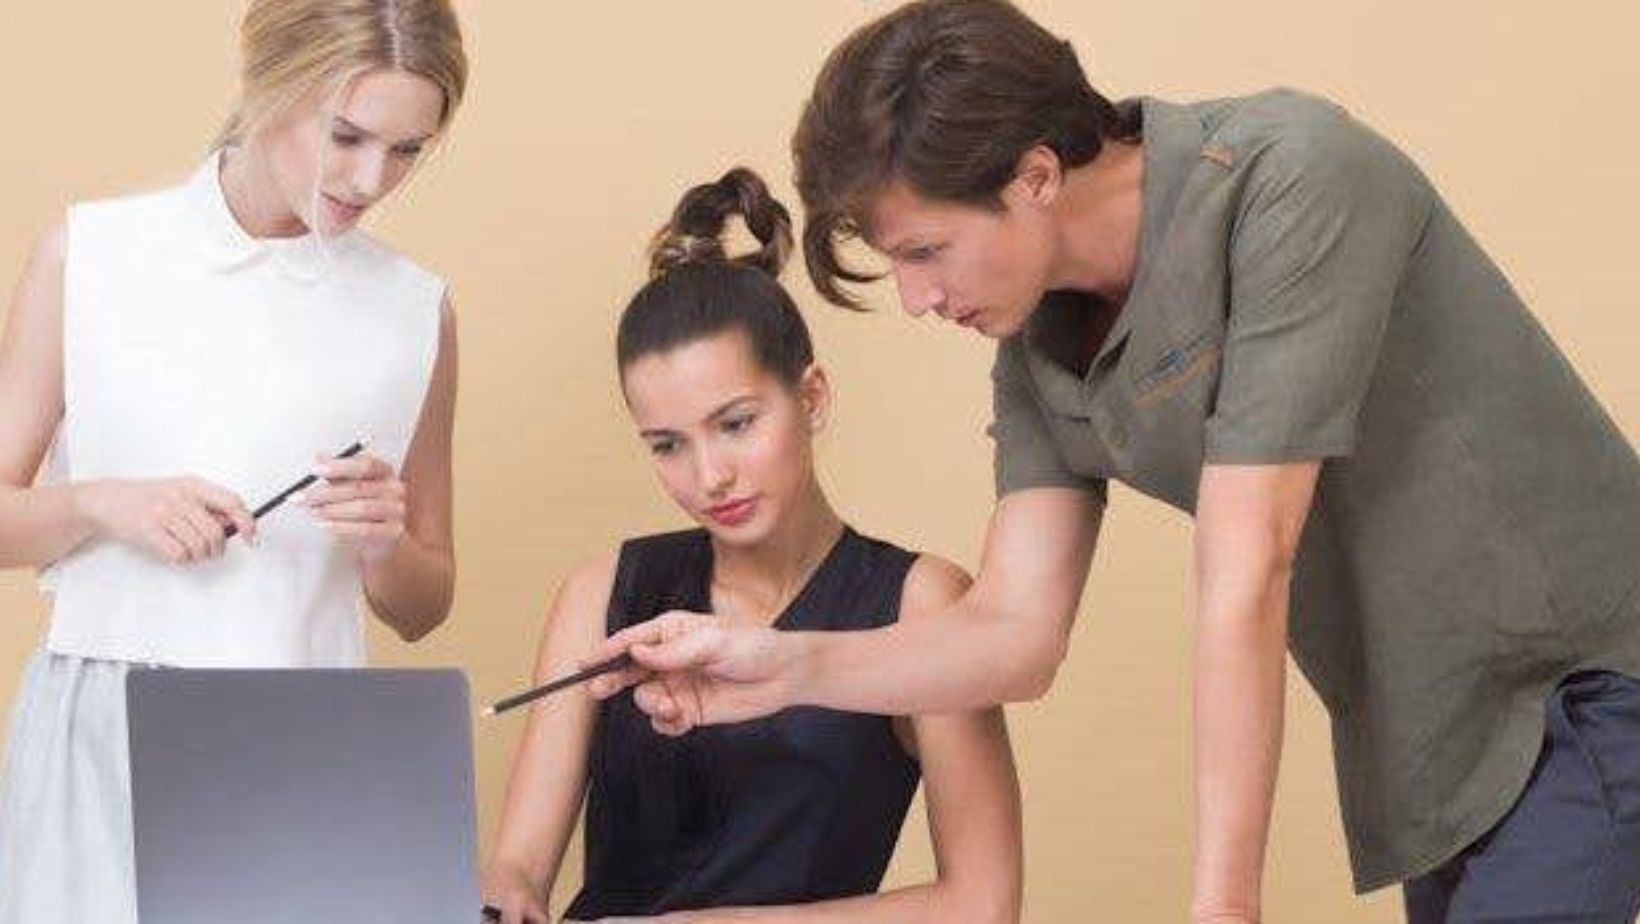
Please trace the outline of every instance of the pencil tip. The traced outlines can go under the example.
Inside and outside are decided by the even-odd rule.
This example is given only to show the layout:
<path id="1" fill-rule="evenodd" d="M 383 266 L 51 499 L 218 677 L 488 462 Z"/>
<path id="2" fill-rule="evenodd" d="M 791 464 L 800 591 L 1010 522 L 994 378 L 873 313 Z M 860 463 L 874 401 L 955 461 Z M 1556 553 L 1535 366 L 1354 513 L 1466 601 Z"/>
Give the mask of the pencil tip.
<path id="1" fill-rule="evenodd" d="M 495 715 L 496 711 L 494 706 L 487 706 L 482 711 L 482 715 L 486 717 L 491 717 Z"/>

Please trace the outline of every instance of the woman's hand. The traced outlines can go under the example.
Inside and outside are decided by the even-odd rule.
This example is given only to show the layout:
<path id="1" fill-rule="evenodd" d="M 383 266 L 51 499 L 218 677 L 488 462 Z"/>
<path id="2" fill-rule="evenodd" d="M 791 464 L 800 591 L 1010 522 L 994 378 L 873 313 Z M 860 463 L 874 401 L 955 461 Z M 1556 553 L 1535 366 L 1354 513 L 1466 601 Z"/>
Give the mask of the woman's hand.
<path id="1" fill-rule="evenodd" d="M 232 492 L 197 477 L 187 476 L 155 480 L 106 480 L 85 482 L 77 486 L 75 498 L 78 506 L 98 534 L 155 555 L 172 564 L 191 564 L 219 557 L 224 551 L 229 525 L 248 541 L 254 537 L 256 523 L 241 499 Z"/>
<path id="2" fill-rule="evenodd" d="M 485 869 L 481 890 L 484 904 L 500 911 L 500 918 L 489 917 L 492 922 L 498 920 L 503 924 L 551 924 L 547 898 L 533 882 L 524 870 L 511 864 L 496 863 Z"/>
<path id="3" fill-rule="evenodd" d="M 391 465 L 376 456 L 362 453 L 348 458 L 322 457 L 314 470 L 323 480 L 302 493 L 302 502 L 335 537 L 354 548 L 364 563 L 373 563 L 389 556 L 406 530 L 406 488 Z"/>

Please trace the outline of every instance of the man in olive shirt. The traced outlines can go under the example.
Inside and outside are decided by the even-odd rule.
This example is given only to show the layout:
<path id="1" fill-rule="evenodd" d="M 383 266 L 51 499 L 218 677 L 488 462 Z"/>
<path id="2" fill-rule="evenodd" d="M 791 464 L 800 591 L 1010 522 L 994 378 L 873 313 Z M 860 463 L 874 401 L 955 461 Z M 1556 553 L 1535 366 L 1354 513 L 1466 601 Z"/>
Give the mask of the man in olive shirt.
<path id="1" fill-rule="evenodd" d="M 1332 715 L 1340 800 L 1358 890 L 1404 881 L 1412 921 L 1632 921 L 1640 891 L 1640 505 L 1640 460 L 1413 163 L 1333 104 L 1289 91 L 1184 106 L 1149 100 L 1113 106 L 1088 87 L 1072 51 L 1003 2 L 934 0 L 905 7 L 855 34 L 828 60 L 795 141 L 811 274 L 828 298 L 848 301 L 837 280 L 864 281 L 838 260 L 836 241 L 855 233 L 889 257 L 907 310 L 935 312 L 1001 341 L 994 369 L 997 506 L 976 585 L 948 618 L 861 634 L 784 635 L 676 613 L 611 640 L 658 676 L 633 671 L 600 685 L 600 695 L 641 679 L 637 700 L 668 733 L 802 703 L 875 712 L 935 711 L 1040 695 L 1064 652 L 1111 478 L 1196 516 L 1198 639 L 1196 660 L 1198 841 L 1193 912 L 1198 920 L 1254 920 L 1280 741 L 1285 642 Z"/>

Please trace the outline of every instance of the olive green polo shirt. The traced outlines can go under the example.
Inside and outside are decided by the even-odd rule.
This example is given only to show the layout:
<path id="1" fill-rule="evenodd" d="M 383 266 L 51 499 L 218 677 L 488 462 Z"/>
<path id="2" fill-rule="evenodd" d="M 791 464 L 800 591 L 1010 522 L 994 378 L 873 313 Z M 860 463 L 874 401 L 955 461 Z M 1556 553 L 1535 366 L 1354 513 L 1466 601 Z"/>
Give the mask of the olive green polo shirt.
<path id="1" fill-rule="evenodd" d="M 1050 293 L 1021 334 L 1000 344 L 994 370 L 996 469 L 999 494 L 1037 486 L 1078 486 L 1103 497 L 1109 479 L 1191 512 L 1203 464 L 1323 461 L 1295 567 L 1288 648 L 1330 712 L 1341 806 L 1357 889 L 1364 891 L 1426 872 L 1480 836 L 1503 816 L 1522 790 L 1540 747 L 1546 696 L 1561 677 L 1580 668 L 1606 668 L 1640 676 L 1640 460 L 1506 281 L 1409 159 L 1333 104 L 1286 90 L 1249 97 L 1188 105 L 1142 100 L 1144 181 L 1139 260 L 1128 300 L 1096 359 L 1083 371 L 1075 358 L 1089 312 L 1073 293 Z"/>

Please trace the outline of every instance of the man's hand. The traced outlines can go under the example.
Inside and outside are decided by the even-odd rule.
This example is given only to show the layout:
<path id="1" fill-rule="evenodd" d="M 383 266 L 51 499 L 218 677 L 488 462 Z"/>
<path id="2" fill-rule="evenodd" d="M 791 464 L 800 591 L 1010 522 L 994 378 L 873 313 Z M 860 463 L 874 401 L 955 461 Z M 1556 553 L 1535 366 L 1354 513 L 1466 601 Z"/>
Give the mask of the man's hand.
<path id="1" fill-rule="evenodd" d="M 740 722 L 769 715 L 795 704 L 803 651 L 801 633 L 782 633 L 766 626 L 739 623 L 707 614 L 673 611 L 612 635 L 588 665 L 630 652 L 637 666 L 595 679 L 589 687 L 594 696 L 604 700 L 629 687 L 636 687 L 634 699 L 660 733 L 677 736 L 697 726 Z"/>

